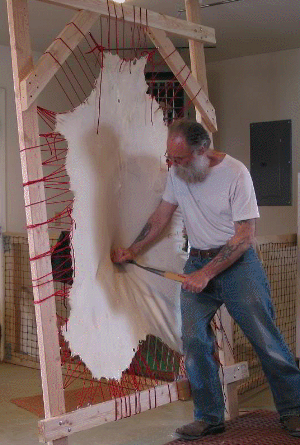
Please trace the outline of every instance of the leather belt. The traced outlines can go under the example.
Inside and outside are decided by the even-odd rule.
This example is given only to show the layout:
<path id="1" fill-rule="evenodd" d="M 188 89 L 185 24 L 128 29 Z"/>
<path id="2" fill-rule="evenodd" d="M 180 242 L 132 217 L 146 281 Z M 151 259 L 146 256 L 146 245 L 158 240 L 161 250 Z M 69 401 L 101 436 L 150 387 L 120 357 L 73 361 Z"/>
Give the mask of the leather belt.
<path id="1" fill-rule="evenodd" d="M 223 247 L 224 246 L 220 246 L 220 247 L 206 250 L 202 250 L 194 248 L 191 248 L 190 251 L 190 256 L 199 257 L 203 258 L 204 259 L 208 258 L 212 258 L 216 256 L 220 251 Z"/>

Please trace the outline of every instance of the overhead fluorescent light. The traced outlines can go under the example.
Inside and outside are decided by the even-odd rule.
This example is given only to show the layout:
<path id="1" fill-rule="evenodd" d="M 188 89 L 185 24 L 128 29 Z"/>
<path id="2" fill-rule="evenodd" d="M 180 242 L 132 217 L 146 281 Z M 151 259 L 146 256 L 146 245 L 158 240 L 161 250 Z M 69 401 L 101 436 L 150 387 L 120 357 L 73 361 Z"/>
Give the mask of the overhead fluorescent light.
<path id="1" fill-rule="evenodd" d="M 209 4 L 201 4 L 200 6 L 203 8 L 205 8 L 209 7 L 222 5 L 235 2 L 240 1 L 242 0 L 221 0 L 223 1 L 219 1 Z"/>

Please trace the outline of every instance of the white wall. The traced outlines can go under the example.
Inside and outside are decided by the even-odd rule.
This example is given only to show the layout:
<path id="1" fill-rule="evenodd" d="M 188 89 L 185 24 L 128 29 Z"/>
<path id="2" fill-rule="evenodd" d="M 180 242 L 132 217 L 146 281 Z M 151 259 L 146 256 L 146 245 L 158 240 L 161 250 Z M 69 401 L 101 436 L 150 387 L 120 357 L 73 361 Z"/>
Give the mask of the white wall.
<path id="1" fill-rule="evenodd" d="M 219 131 L 215 138 L 215 146 L 240 160 L 250 167 L 250 123 L 255 122 L 292 119 L 293 161 L 293 205 L 281 207 L 275 206 L 260 207 L 261 217 L 257 225 L 257 235 L 297 233 L 297 177 L 299 161 L 298 149 L 300 138 L 300 49 L 294 50 L 284 51 L 252 56 L 212 63 L 207 66 L 210 99 L 216 109 Z"/>
<path id="2" fill-rule="evenodd" d="M 5 110 L 6 106 L 6 93 L 5 89 L 0 87 L 0 232 L 6 230 L 6 141 L 6 114 Z M 1 232 L 0 235 L 1 238 Z"/>
<path id="3" fill-rule="evenodd" d="M 0 46 L 0 58 L 1 62 L 0 77 L 0 88 L 5 88 L 6 104 L 6 192 L 7 196 L 6 203 L 6 231 L 21 232 L 25 231 L 25 214 L 23 196 L 23 192 L 19 151 L 18 142 L 18 137 L 13 84 L 11 63 L 10 54 L 10 47 Z"/>
<path id="4" fill-rule="evenodd" d="M 19 233 L 26 231 L 26 224 L 21 171 L 16 113 L 10 51 L 10 47 L 0 46 L 0 58 L 1 62 L 0 77 L 0 88 L 5 89 L 6 105 L 6 161 L 6 219 L 6 231 Z M 61 111 L 69 109 L 70 105 L 66 103 L 64 96 L 54 80 L 41 95 L 39 100 L 39 104 L 44 107 L 54 111 Z M 35 54 L 34 57 L 38 58 L 40 54 Z M 50 131 L 46 126 L 44 131 Z"/>

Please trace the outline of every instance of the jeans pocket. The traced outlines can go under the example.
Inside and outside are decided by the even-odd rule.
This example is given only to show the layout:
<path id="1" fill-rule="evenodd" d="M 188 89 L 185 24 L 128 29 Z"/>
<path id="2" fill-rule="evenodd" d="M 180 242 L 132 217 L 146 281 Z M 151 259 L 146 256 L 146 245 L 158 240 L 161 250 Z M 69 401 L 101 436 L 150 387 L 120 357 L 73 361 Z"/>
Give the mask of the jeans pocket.
<path id="1" fill-rule="evenodd" d="M 197 262 L 197 258 L 189 257 L 183 269 L 184 273 L 188 274 L 200 269 L 201 268 L 201 264 L 199 264 L 198 260 Z"/>

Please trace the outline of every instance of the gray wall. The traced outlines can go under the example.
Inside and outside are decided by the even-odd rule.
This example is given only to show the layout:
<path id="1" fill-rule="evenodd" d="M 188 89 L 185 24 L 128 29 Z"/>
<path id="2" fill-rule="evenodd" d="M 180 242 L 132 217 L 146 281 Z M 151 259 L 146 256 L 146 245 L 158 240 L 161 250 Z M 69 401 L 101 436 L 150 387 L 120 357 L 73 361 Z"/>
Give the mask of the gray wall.
<path id="1" fill-rule="evenodd" d="M 293 156 L 293 193 L 292 206 L 278 207 L 260 207 L 261 217 L 257 225 L 257 235 L 297 233 L 297 177 L 299 161 L 298 149 L 300 137 L 300 115 L 299 111 L 300 97 L 300 49 L 294 50 L 284 51 L 252 56 L 212 63 L 207 66 L 210 99 L 216 109 L 219 131 L 214 140 L 216 148 L 226 152 L 245 163 L 249 168 L 250 158 L 250 123 L 255 122 L 290 119 L 292 120 Z"/>

